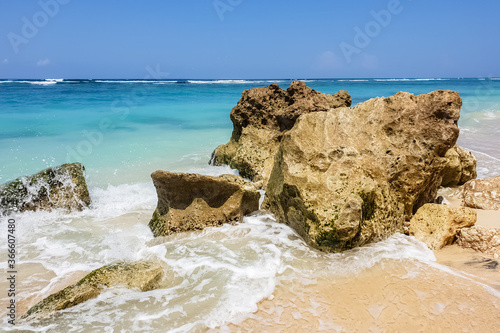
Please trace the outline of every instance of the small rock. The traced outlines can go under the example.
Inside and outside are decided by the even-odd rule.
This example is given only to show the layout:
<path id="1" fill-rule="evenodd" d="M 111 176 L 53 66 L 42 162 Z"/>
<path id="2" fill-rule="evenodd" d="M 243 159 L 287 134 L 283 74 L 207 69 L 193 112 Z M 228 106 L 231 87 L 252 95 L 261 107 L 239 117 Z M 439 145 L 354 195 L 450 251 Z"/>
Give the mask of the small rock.
<path id="1" fill-rule="evenodd" d="M 442 196 L 438 196 L 434 201 L 434 203 L 438 204 L 442 204 L 444 200 L 444 197 Z"/>
<path id="2" fill-rule="evenodd" d="M 466 207 L 489 210 L 500 210 L 500 176 L 486 179 L 477 179 L 469 181 L 463 185 L 463 202 Z"/>
<path id="3" fill-rule="evenodd" d="M 420 208 L 412 218 L 410 222 L 409 235 L 413 236 L 427 245 L 430 249 L 437 250 L 447 245 L 451 244 L 454 240 L 458 230 L 474 225 L 477 220 L 477 215 L 475 211 L 469 208 L 455 208 L 444 205 L 432 204 L 425 204 Z"/>
<path id="4" fill-rule="evenodd" d="M 496 258 L 500 258 L 500 229 L 496 228 L 487 228 L 480 226 L 472 226 L 474 227 L 461 229 L 457 234 L 456 244 L 464 248 L 469 248 L 479 252 L 492 255 Z"/>
<path id="5" fill-rule="evenodd" d="M 448 150 L 444 157 L 448 160 L 446 165 L 441 174 L 443 177 L 441 186 L 446 187 L 461 185 L 472 179 L 477 178 L 476 165 L 477 163 L 475 158 L 470 151 L 464 149 L 456 145 Z"/>

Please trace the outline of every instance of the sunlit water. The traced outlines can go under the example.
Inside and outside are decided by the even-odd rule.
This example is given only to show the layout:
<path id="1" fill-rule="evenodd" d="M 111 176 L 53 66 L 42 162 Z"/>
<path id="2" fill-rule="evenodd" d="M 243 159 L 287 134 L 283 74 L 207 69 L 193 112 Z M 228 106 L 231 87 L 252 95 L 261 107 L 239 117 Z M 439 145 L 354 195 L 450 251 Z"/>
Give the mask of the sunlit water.
<path id="1" fill-rule="evenodd" d="M 45 297 L 80 279 L 90 271 L 112 262 L 148 259 L 161 261 L 165 268 L 165 276 L 160 289 L 148 292 L 111 288 L 97 298 L 61 312 L 41 322 L 19 322 L 14 328 L 6 322 L 4 303 L 8 301 L 6 293 L 0 294 L 3 330 L 63 332 L 140 332 L 235 330 L 294 331 L 294 321 L 306 330 L 333 331 L 367 330 L 378 327 L 376 321 L 395 306 L 409 313 L 416 311 L 426 318 L 442 313 L 448 317 L 467 309 L 478 318 L 480 310 L 500 322 L 499 291 L 478 280 L 435 263 L 434 254 L 417 240 L 398 234 L 383 242 L 341 254 L 325 254 L 309 248 L 290 228 L 275 222 L 273 216 L 258 212 L 238 224 L 155 239 L 147 226 L 156 204 L 156 193 L 148 175 L 156 169 L 192 172 L 214 175 L 235 172 L 226 167 L 209 167 L 207 163 L 212 149 L 228 140 L 232 130 L 229 113 L 244 89 L 276 83 L 286 89 L 290 80 L 254 81 L 218 81 L 147 82 L 58 82 L 52 81 L 0 82 L 0 183 L 65 162 L 80 161 L 86 166 L 92 204 L 89 209 L 69 214 L 60 211 L 15 214 L 18 256 L 17 307 L 19 316 Z M 492 79 L 420 80 L 384 80 L 306 80 L 309 86 L 327 94 L 348 89 L 355 104 L 376 96 L 389 96 L 401 90 L 417 94 L 439 89 L 457 90 L 463 99 L 459 144 L 473 151 L 478 160 L 479 177 L 500 175 L 500 81 Z M 385 299 L 374 291 L 389 289 L 408 295 L 408 299 Z M 350 320 L 350 315 L 368 318 L 364 327 Z M 440 281 L 454 281 L 449 291 Z M 6 238 L 6 221 L 3 217 L 0 225 Z M 420 303 L 420 308 L 410 308 L 407 303 Z M 3 259 L 0 268 L 5 272 L 8 264 Z M 6 253 L 6 242 L 2 241 L 0 251 Z M 0 291 L 8 287 L 2 277 Z M 352 307 L 350 314 L 341 309 Z M 476 301 L 466 295 L 478 295 Z M 457 297 L 448 295 L 453 289 Z"/>

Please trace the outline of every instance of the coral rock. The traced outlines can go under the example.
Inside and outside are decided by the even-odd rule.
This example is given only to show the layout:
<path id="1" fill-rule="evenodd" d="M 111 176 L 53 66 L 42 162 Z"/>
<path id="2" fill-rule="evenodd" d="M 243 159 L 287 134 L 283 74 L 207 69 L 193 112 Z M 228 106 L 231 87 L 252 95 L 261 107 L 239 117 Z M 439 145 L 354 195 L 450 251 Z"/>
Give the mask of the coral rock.
<path id="1" fill-rule="evenodd" d="M 211 226 L 218 226 L 224 223 L 233 223 L 240 222 L 244 216 L 258 210 L 260 194 L 251 183 L 238 176 L 232 175 L 224 175 L 216 177 L 185 173 L 173 173 L 165 171 L 156 171 L 151 175 L 158 194 L 158 204 L 149 225 L 155 237 L 168 235 L 177 232 L 199 230 Z"/>

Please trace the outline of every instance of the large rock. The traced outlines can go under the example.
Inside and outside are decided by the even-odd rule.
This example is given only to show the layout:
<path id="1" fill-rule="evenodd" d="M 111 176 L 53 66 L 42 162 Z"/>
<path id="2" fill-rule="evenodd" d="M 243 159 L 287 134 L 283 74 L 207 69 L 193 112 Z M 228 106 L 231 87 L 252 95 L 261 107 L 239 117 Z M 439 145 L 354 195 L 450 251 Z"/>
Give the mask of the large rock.
<path id="1" fill-rule="evenodd" d="M 445 246 L 452 244 L 457 234 L 457 231 L 463 228 L 473 226 L 477 220 L 477 213 L 472 209 L 463 207 L 461 208 L 456 208 L 445 205 L 433 204 L 424 204 L 410 220 L 409 235 L 414 237 L 423 242 L 431 249 L 436 250 L 440 249 Z"/>
<path id="2" fill-rule="evenodd" d="M 473 226 L 475 227 L 461 229 L 457 234 L 456 244 L 464 248 L 469 248 L 474 250 L 480 252 L 492 255 L 496 258 L 500 258 L 500 229 L 496 228 L 487 228 L 479 226 Z"/>
<path id="3" fill-rule="evenodd" d="M 340 91 L 333 95 L 324 94 L 307 87 L 305 83 L 300 81 L 294 81 L 286 91 L 274 83 L 268 87 L 255 88 L 244 91 L 240 100 L 232 110 L 230 116 L 233 123 L 233 133 L 229 142 L 216 148 L 212 155 L 211 164 L 218 165 L 225 164 L 239 170 L 241 176 L 248 178 L 254 181 L 261 181 L 266 184 L 272 168 L 274 158 L 284 131 L 291 129 L 300 115 L 313 112 L 324 111 L 339 107 L 351 106 L 351 96 L 345 91 Z"/>
<path id="4" fill-rule="evenodd" d="M 441 173 L 446 164 L 445 153 L 455 144 L 459 131 L 457 125 L 462 102 L 457 92 L 450 91 L 436 91 L 416 96 L 412 94 L 400 92 L 388 98 L 375 98 L 351 108 L 340 108 L 325 112 L 317 112 L 302 115 L 291 130 L 284 133 L 269 181 L 263 206 L 275 214 L 278 220 L 291 226 L 310 244 L 324 250 L 339 251 L 382 239 L 394 233 L 403 231 L 403 221 L 408 220 L 423 204 L 434 201 L 441 179 Z"/>
<path id="5" fill-rule="evenodd" d="M 441 185 L 446 187 L 462 185 L 468 181 L 477 177 L 476 166 L 477 163 L 475 158 L 470 151 L 464 149 L 456 145 L 444 155 L 447 159 L 447 163 L 442 173 L 443 179 Z"/>
<path id="6" fill-rule="evenodd" d="M 486 179 L 477 179 L 468 181 L 463 187 L 463 204 L 467 207 L 490 210 L 500 210 L 500 176 Z"/>
<path id="7" fill-rule="evenodd" d="M 215 177 L 186 173 L 173 173 L 165 171 L 156 171 L 151 176 L 157 191 L 158 199 L 158 204 L 149 225 L 155 237 L 168 235 L 177 232 L 200 230 L 209 226 L 218 226 L 224 223 L 233 223 L 240 222 L 243 217 L 259 209 L 259 201 L 260 195 L 251 183 L 238 176 L 232 175 L 224 175 Z"/>
<path id="8" fill-rule="evenodd" d="M 77 283 L 49 296 L 37 304 L 30 308 L 23 318 L 38 319 L 45 317 L 56 311 L 72 307 L 88 300 L 96 297 L 103 292 L 105 288 L 118 287 L 148 291 L 157 288 L 165 272 L 159 263 L 148 261 L 142 261 L 133 263 L 120 263 L 105 266 L 91 272 Z"/>
<path id="9" fill-rule="evenodd" d="M 0 186 L 0 213 L 5 215 L 17 211 L 21 212 L 25 211 L 48 210 L 56 209 L 60 208 L 68 210 L 80 210 L 90 205 L 90 198 L 85 179 L 85 168 L 79 163 L 71 163 L 49 168 L 30 176 L 21 177 L 15 180 Z"/>

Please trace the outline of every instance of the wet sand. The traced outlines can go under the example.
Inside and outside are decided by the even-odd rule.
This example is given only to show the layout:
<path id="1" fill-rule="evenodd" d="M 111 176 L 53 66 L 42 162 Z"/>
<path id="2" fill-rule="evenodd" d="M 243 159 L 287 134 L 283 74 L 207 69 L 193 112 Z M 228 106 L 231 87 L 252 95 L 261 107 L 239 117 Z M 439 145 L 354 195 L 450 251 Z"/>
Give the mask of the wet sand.
<path id="1" fill-rule="evenodd" d="M 252 317 L 237 325 L 229 325 L 230 330 L 236 332 L 393 332 L 497 332 L 500 321 L 500 293 L 465 276 L 460 276 L 426 264 L 415 261 L 385 261 L 355 276 L 347 278 L 321 277 L 309 284 L 298 279 L 284 282 L 275 289 L 274 299 L 261 301 L 259 309 Z M 500 273 L 496 267 L 496 274 Z"/>
<path id="2" fill-rule="evenodd" d="M 65 288 L 66 287 L 77 282 L 85 276 L 89 272 L 81 271 L 76 271 L 66 275 L 64 278 L 56 279 L 56 275 L 52 271 L 48 270 L 40 264 L 28 263 L 30 264 L 22 264 L 18 265 L 18 272 L 16 284 L 17 291 L 16 296 L 17 301 L 16 306 L 18 317 L 23 315 L 34 305 L 42 300 L 46 297 Z M 7 283 L 3 281 L 0 284 L 0 288 L 3 290 L 7 290 Z M 0 311 L 0 316 L 5 316 L 6 312 L 3 307 Z M 52 280 L 54 283 L 47 283 Z"/>
<path id="3" fill-rule="evenodd" d="M 429 332 L 498 332 L 500 325 L 500 262 L 492 256 L 452 245 L 434 252 L 437 260 L 436 264 L 429 265 L 417 262 L 385 262 L 362 272 L 358 276 L 348 278 L 322 277 L 309 284 L 305 284 L 299 280 L 285 281 L 276 288 L 273 299 L 260 302 L 259 309 L 252 317 L 237 325 L 229 325 L 232 332 L 319 332 L 390 332 L 394 331 Z M 475 209 L 478 215 L 477 225 L 489 228 L 500 228 L 500 211 Z M 439 195 L 443 195 L 451 206 L 458 207 L 462 204 L 457 189 L 445 189 L 440 191 Z"/>

